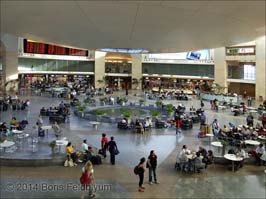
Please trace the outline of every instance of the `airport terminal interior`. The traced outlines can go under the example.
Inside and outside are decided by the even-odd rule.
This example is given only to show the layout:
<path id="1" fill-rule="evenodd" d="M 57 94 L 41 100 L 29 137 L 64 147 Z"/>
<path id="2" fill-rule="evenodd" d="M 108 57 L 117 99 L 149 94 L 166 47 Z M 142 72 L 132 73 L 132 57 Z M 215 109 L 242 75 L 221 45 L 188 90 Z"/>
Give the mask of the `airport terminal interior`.
<path id="1" fill-rule="evenodd" d="M 253 199 L 266 198 L 266 67 L 265 61 L 266 15 L 266 0 L 171 1 L 165 0 L 134 0 L 130 1 L 108 0 L 15 1 L 0 0 L 0 7 L 0 177 L 0 198 L 6 199 L 79 198 L 140 198 Z"/>

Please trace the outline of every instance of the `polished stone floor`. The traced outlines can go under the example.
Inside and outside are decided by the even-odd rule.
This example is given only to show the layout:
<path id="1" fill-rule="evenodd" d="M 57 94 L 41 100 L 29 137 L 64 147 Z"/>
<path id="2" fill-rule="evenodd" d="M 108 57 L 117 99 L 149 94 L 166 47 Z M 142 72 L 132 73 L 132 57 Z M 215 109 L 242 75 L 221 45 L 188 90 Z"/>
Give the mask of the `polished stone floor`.
<path id="1" fill-rule="evenodd" d="M 101 123 L 96 131 L 87 120 L 78 118 L 72 114 L 69 123 L 61 125 L 63 132 L 63 137 L 66 137 L 79 149 L 83 139 L 87 139 L 88 143 L 95 147 L 100 147 L 101 133 L 106 133 L 108 137 L 114 136 L 120 151 L 115 166 L 111 166 L 108 159 L 104 160 L 102 166 L 95 166 L 95 174 L 97 186 L 96 197 L 99 198 L 265 198 L 265 188 L 266 178 L 263 167 L 250 166 L 246 166 L 237 173 L 233 173 L 227 169 L 225 165 L 211 165 L 207 170 L 200 174 L 180 174 L 173 169 L 176 156 L 184 143 L 192 150 L 197 150 L 198 146 L 202 145 L 209 149 L 209 144 L 208 139 L 198 139 L 196 136 L 199 130 L 199 124 L 195 124 L 192 130 L 184 131 L 181 136 L 176 136 L 175 129 L 154 129 L 144 135 L 134 134 L 129 131 L 118 130 L 116 124 Z M 77 167 L 72 168 L 56 167 L 1 167 L 1 198 L 79 198 L 80 192 L 78 185 L 82 164 Z M 133 174 L 133 168 L 138 162 L 141 157 L 147 157 L 150 150 L 155 150 L 158 156 L 159 167 L 158 172 L 159 185 L 147 185 L 147 178 L 148 174 L 145 175 L 145 181 L 146 191 L 142 193 L 137 192 L 138 180 L 137 176 Z M 31 102 L 31 106 L 28 111 L 18 111 L 1 113 L 0 120 L 8 122 L 12 116 L 16 116 L 20 120 L 24 117 L 29 118 L 30 124 L 26 131 L 31 134 L 37 133 L 30 127 L 35 124 L 39 111 L 42 106 L 47 107 L 53 105 L 58 105 L 62 99 L 33 96 L 24 97 L 22 98 L 30 98 Z M 47 144 L 55 138 L 51 130 L 48 136 L 41 140 L 37 151 L 32 153 L 31 148 L 26 145 L 21 148 L 14 153 L 1 153 L 1 157 L 20 158 L 36 158 L 49 157 L 51 152 Z M 229 111 L 219 112 L 217 113 L 210 110 L 209 103 L 205 101 L 205 108 L 208 122 L 211 123 L 215 117 L 219 120 L 220 125 L 226 124 L 230 121 L 237 125 L 245 123 L 245 117 L 241 116 L 235 117 Z M 175 105 L 182 103 L 188 107 L 192 105 L 197 108 L 200 104 L 199 100 L 194 99 L 190 101 L 169 101 L 164 103 L 172 103 Z M 130 95 L 128 100 L 137 102 L 140 97 Z M 155 101 L 147 100 L 146 104 L 154 104 Z M 123 96 L 123 93 L 116 93 L 115 95 Z M 48 124 L 47 118 L 44 118 L 44 123 Z M 211 148 L 213 150 L 218 154 L 217 149 Z"/>

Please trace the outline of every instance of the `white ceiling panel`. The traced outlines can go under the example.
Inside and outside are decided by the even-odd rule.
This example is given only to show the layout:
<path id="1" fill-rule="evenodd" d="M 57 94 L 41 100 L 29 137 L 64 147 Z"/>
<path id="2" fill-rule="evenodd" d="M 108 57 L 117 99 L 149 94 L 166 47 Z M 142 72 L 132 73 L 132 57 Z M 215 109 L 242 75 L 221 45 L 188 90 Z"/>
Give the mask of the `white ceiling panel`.
<path id="1" fill-rule="evenodd" d="M 100 1 L 75 1 L 68 0 L 66 1 L 1 1 L 1 32 L 8 33 L 19 36 L 29 37 L 28 38 L 91 49 L 108 47 L 139 48 L 143 48 L 158 52 L 177 52 L 195 49 L 210 48 L 233 44 L 252 40 L 266 32 L 256 30 L 265 30 L 265 1 L 157 1 L 120 1 L 116 0 Z"/>

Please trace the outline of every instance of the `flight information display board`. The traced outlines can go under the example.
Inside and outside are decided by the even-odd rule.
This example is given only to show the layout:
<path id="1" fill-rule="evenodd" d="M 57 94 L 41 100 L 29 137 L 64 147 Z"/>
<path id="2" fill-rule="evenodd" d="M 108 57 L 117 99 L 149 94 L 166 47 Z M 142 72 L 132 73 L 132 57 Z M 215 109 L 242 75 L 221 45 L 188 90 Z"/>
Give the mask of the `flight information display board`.
<path id="1" fill-rule="evenodd" d="M 88 56 L 88 50 L 79 49 L 73 48 L 64 47 L 56 45 L 42 43 L 40 42 L 35 42 L 24 39 L 24 53 L 41 54 L 56 55 L 75 56 Z"/>

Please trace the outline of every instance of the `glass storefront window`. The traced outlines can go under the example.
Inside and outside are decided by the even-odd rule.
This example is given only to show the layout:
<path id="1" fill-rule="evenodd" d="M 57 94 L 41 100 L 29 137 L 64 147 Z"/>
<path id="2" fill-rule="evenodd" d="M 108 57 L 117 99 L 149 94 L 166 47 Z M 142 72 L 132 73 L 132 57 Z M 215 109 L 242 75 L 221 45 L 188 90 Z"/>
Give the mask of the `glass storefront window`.
<path id="1" fill-rule="evenodd" d="M 43 59 L 42 59 L 22 58 L 18 58 L 18 65 L 19 63 L 18 69 L 20 72 L 31 71 L 62 71 L 81 72 L 94 72 L 94 61 L 88 61 L 68 60 L 63 60 Z"/>

